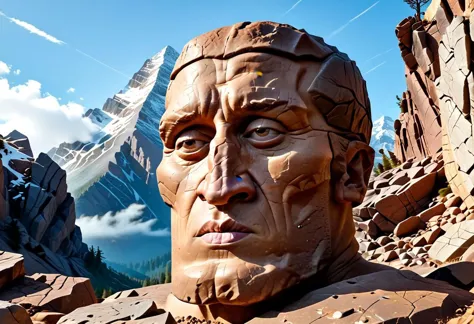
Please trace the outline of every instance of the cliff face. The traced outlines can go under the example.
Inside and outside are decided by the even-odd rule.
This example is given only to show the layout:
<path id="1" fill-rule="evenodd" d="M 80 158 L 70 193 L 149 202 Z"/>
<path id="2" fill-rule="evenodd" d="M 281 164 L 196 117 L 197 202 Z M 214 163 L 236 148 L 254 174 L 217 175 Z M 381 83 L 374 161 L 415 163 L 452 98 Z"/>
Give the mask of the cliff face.
<path id="1" fill-rule="evenodd" d="M 1 152 L 0 161 L 0 251 L 14 251 L 24 255 L 26 274 L 33 274 L 37 272 L 50 273 L 59 273 L 70 276 L 88 276 L 82 257 L 87 251 L 87 247 L 82 241 L 82 236 L 80 228 L 76 226 L 75 202 L 67 190 L 66 173 L 53 161 L 46 154 L 40 153 L 36 160 L 32 158 L 32 153 L 27 138 L 15 130 L 4 139 L 0 139 Z"/>
<path id="2" fill-rule="evenodd" d="M 155 171 L 162 157 L 162 145 L 158 131 L 159 120 L 164 111 L 164 101 L 170 74 L 178 55 L 171 47 L 167 47 L 152 58 L 147 60 L 141 68 L 128 83 L 126 89 L 107 99 L 102 109 L 89 110 L 86 114 L 91 120 L 103 128 L 90 143 L 64 143 L 58 148 L 51 150 L 48 154 L 67 171 L 71 193 L 76 198 L 76 207 L 78 215 L 102 215 L 108 212 L 114 212 L 127 208 L 132 202 L 145 205 L 143 219 L 157 219 L 156 226 L 162 228 L 169 226 L 169 212 L 159 195 Z"/>
<path id="3" fill-rule="evenodd" d="M 468 206 L 474 206 L 474 148 L 473 137 L 474 93 L 474 69 L 472 63 L 474 55 L 471 50 L 474 37 L 474 3 L 470 1 L 450 0 L 433 1 L 427 12 L 425 19 L 421 22 L 411 18 L 404 19 L 397 27 L 396 33 L 399 40 L 402 56 L 405 61 L 408 91 L 403 95 L 402 108 L 403 112 L 395 123 L 396 137 L 396 154 L 403 162 L 412 157 L 419 158 L 431 156 L 442 149 L 447 178 L 454 193 L 462 198 Z"/>

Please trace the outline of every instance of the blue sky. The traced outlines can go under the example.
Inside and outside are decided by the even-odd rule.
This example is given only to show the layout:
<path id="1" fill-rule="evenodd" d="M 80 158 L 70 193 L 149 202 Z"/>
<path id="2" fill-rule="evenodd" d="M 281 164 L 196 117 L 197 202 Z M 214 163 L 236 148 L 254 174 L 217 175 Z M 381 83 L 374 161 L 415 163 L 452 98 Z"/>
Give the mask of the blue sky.
<path id="1" fill-rule="evenodd" d="M 74 102 L 86 108 L 101 107 L 106 99 L 124 87 L 130 77 L 140 68 L 144 61 L 169 44 L 179 52 L 187 41 L 197 35 L 215 28 L 243 21 L 270 20 L 289 24 L 325 38 L 328 43 L 336 46 L 356 61 L 367 81 L 374 119 L 386 114 L 397 119 L 398 113 L 395 96 L 401 94 L 406 88 L 403 65 L 394 31 L 396 25 L 404 18 L 414 13 L 402 0 L 241 0 L 236 1 L 230 0 L 175 0 L 171 1 L 153 0 L 132 1 L 128 0 L 24 0 L 0 2 L 0 10 L 5 15 L 0 17 L 0 60 L 9 65 L 11 71 L 6 77 L 11 87 L 24 84 L 28 80 L 37 80 L 41 86 L 41 93 L 49 93 L 61 103 Z M 31 33 L 17 24 L 32 25 L 48 34 L 41 36 Z M 17 23 L 12 22 L 11 18 L 15 18 Z"/>

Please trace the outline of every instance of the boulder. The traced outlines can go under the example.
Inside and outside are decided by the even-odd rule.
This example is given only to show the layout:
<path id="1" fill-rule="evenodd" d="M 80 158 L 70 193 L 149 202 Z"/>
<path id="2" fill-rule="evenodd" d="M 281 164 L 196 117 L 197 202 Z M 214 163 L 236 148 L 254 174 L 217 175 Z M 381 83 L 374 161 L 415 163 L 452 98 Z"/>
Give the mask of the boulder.
<path id="1" fill-rule="evenodd" d="M 431 218 L 438 215 L 442 215 L 446 210 L 446 206 L 444 204 L 440 203 L 438 204 L 425 210 L 418 215 L 424 222 L 428 222 Z"/>
<path id="2" fill-rule="evenodd" d="M 447 229 L 445 234 L 437 239 L 429 251 L 429 256 L 433 259 L 443 262 L 451 261 L 462 256 L 471 245 L 474 244 L 474 220 L 466 220 L 466 221 L 452 225 Z"/>
<path id="3" fill-rule="evenodd" d="M 32 276 L 26 276 L 21 282 L 0 291 L 0 300 L 5 300 L 17 304 L 23 305 L 28 308 L 33 307 L 36 309 L 62 313 L 67 313 L 71 312 L 77 308 L 93 304 L 97 302 L 92 286 L 88 278 L 80 278 L 68 277 L 57 274 L 36 274 Z"/>
<path id="4" fill-rule="evenodd" d="M 425 228 L 425 223 L 422 221 L 420 217 L 416 216 L 412 216 L 401 222 L 397 225 L 393 232 L 395 236 L 400 237 L 408 235 L 416 232 L 421 229 Z"/>
<path id="5" fill-rule="evenodd" d="M 0 251 L 0 288 L 1 288 L 10 283 L 15 279 L 23 277 L 25 273 L 24 264 L 24 259 L 22 255 L 3 251 Z"/>
<path id="6" fill-rule="evenodd" d="M 0 323 L 5 324 L 32 324 L 32 322 L 29 315 L 25 309 L 19 305 L 9 303 L 5 301 L 0 300 Z"/>

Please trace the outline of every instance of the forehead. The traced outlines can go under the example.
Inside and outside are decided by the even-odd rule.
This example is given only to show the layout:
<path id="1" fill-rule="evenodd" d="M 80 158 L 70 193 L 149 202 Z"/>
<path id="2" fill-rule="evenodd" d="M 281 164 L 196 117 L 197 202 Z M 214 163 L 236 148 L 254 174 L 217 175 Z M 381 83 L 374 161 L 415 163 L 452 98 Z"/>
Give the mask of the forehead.
<path id="1" fill-rule="evenodd" d="M 170 84 L 166 102 L 167 109 L 173 110 L 187 106 L 192 101 L 209 101 L 209 96 L 218 95 L 239 96 L 254 92 L 253 96 L 258 97 L 272 96 L 276 98 L 281 96 L 280 89 L 284 88 L 286 92 L 290 91 L 297 92 L 298 82 L 308 64 L 302 64 L 282 57 L 264 53 L 246 53 L 226 60 L 210 59 L 199 60 L 183 69 Z M 316 69 L 317 62 L 312 66 Z"/>
<path id="2" fill-rule="evenodd" d="M 267 114 L 269 118 L 280 118 L 295 129 L 311 125 L 314 129 L 332 130 L 316 107 L 308 90 L 321 69 L 321 63 L 310 61 L 296 61 L 280 56 L 264 53 L 245 53 L 225 60 L 213 59 L 203 59 L 186 66 L 170 83 L 166 99 L 166 110 L 161 120 L 160 127 L 160 135 L 165 142 L 187 125 L 202 123 L 212 125 L 214 116 L 221 110 L 227 121 L 235 117 L 243 117 L 251 113 Z"/>

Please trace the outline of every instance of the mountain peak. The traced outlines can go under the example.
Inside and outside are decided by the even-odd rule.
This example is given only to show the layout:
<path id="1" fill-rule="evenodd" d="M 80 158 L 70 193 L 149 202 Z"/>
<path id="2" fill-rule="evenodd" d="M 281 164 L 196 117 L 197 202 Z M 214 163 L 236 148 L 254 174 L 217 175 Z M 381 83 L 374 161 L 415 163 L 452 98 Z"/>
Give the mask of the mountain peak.
<path id="1" fill-rule="evenodd" d="M 395 132 L 394 127 L 394 122 L 392 118 L 387 116 L 381 116 L 380 118 L 373 122 L 372 134 L 370 146 L 375 150 L 376 154 L 375 159 L 376 163 L 380 161 L 382 156 L 378 153 L 380 149 L 384 149 L 386 151 L 393 151 L 394 149 Z"/>

